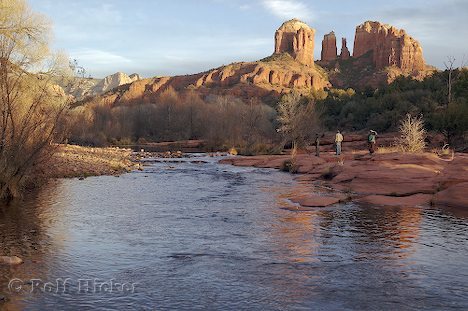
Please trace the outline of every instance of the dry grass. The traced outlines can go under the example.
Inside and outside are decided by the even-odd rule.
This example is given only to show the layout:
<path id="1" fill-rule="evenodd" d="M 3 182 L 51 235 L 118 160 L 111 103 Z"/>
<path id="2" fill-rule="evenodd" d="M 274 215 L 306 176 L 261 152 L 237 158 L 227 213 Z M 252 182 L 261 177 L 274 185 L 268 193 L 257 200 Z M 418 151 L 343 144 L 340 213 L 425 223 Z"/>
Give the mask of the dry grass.
<path id="1" fill-rule="evenodd" d="M 393 153 L 402 152 L 402 148 L 401 148 L 397 146 L 381 146 L 377 148 L 376 153 L 381 154 Z"/>

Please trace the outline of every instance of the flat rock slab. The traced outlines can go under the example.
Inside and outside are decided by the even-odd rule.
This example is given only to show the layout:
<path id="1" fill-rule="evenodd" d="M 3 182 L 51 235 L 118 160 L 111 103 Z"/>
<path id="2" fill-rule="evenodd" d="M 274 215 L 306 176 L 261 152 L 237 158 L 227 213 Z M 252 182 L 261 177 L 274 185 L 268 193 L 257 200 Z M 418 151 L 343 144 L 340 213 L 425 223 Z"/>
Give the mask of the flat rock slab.
<path id="1" fill-rule="evenodd" d="M 416 194 L 411 196 L 401 197 L 397 197 L 381 195 L 371 195 L 358 199 L 358 202 L 368 204 L 380 206 L 391 206 L 400 207 L 417 206 L 426 205 L 430 203 L 432 195 L 426 194 Z"/>
<path id="2" fill-rule="evenodd" d="M 442 191 L 437 193 L 434 198 L 434 204 L 441 206 L 444 206 L 460 208 L 468 208 L 468 181 L 463 183 L 459 183 L 448 188 Z"/>
<path id="3" fill-rule="evenodd" d="M 23 260 L 20 258 L 16 256 L 0 256 L 0 264 L 13 265 L 19 265 L 23 263 Z"/>
<path id="4" fill-rule="evenodd" d="M 294 196 L 290 198 L 291 201 L 300 205 L 304 207 L 324 207 L 332 205 L 340 202 L 344 198 L 327 196 L 322 196 L 314 194 L 306 194 L 308 195 L 304 195 Z"/>
<path id="5" fill-rule="evenodd" d="M 376 194 L 390 196 L 408 196 L 419 193 L 432 194 L 436 192 L 436 188 L 437 186 L 435 181 L 427 179 L 410 181 L 411 180 L 387 179 L 389 180 L 381 179 L 361 179 L 353 179 L 349 184 L 350 189 L 356 193 L 365 194 Z"/>

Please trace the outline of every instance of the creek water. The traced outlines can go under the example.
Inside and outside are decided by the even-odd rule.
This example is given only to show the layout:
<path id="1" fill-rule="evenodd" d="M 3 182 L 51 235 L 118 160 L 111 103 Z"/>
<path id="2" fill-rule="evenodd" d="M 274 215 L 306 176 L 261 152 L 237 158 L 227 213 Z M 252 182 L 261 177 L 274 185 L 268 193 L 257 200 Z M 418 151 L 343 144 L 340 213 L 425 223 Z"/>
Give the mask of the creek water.
<path id="1" fill-rule="evenodd" d="M 19 255 L 25 263 L 17 267 L 0 266 L 0 305 L 2 310 L 204 310 L 209 309 L 244 310 L 468 310 L 468 217 L 455 211 L 422 207 L 388 208 L 356 205 L 351 203 L 299 212 L 288 210 L 292 205 L 284 197 L 298 186 L 289 174 L 267 169 L 243 168 L 218 164 L 216 158 L 201 157 L 182 159 L 180 163 L 149 162 L 145 169 L 116 177 L 107 176 L 54 181 L 22 202 L 0 207 L 0 255 Z M 206 162 L 192 163 L 195 159 Z"/>

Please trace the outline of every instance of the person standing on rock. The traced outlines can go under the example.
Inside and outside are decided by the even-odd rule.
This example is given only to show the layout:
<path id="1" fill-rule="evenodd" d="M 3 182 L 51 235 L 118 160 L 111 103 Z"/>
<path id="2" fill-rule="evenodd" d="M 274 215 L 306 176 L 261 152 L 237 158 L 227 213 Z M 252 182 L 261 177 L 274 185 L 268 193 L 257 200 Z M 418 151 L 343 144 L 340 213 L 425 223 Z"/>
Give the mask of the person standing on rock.
<path id="1" fill-rule="evenodd" d="M 368 137 L 368 147 L 370 154 L 373 154 L 375 152 L 375 148 L 377 132 L 373 131 L 375 130 L 370 130 Z"/>
<path id="2" fill-rule="evenodd" d="M 320 137 L 321 137 L 325 136 L 322 134 L 322 136 L 321 136 L 317 133 L 315 137 L 315 152 L 317 157 L 321 156 L 320 155 Z"/>
<path id="3" fill-rule="evenodd" d="M 335 139 L 336 155 L 340 155 L 341 153 L 341 146 L 343 139 L 344 139 L 342 134 L 341 134 L 339 130 L 338 130 L 336 134 Z"/>

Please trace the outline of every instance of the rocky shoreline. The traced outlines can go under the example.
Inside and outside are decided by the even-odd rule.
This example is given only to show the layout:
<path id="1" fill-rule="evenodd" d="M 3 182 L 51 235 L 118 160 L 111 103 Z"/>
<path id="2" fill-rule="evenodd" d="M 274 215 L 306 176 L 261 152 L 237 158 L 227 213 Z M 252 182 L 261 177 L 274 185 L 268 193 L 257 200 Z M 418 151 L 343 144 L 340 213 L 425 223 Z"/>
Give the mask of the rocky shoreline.
<path id="1" fill-rule="evenodd" d="M 46 178 L 84 178 L 92 176 L 96 176 L 109 175 L 113 176 L 118 175 L 135 170 L 142 170 L 142 166 L 151 158 L 170 159 L 179 159 L 189 156 L 181 151 L 152 152 L 142 149 L 138 152 L 128 148 L 112 147 L 100 148 L 96 147 L 86 147 L 74 145 L 59 145 L 57 151 L 53 156 L 50 163 L 49 168 L 44 174 Z"/>
<path id="2" fill-rule="evenodd" d="M 127 149 L 115 147 L 101 148 L 85 147 L 73 145 L 59 145 L 57 152 L 52 156 L 48 171 L 44 174 L 49 178 L 80 178 L 92 176 L 109 175 L 118 175 L 138 168 L 138 163 L 133 159 L 134 155 L 132 149 Z"/>
<path id="3" fill-rule="evenodd" d="M 464 194 L 468 188 L 468 154 L 456 153 L 452 159 L 444 159 L 432 153 L 415 154 L 399 153 L 386 153 L 370 155 L 364 152 L 356 153 L 347 153 L 338 157 L 329 152 L 323 154 L 319 157 L 309 154 L 299 154 L 296 160 L 297 174 L 295 178 L 298 182 L 298 188 L 287 195 L 287 199 L 299 204 L 302 209 L 327 206 L 342 202 L 352 201 L 375 206 L 396 206 L 394 207 L 433 205 L 457 208 L 468 208 L 468 197 Z M 239 156 L 220 160 L 220 163 L 241 166 L 248 166 L 279 169 L 283 167 L 285 161 L 290 159 L 290 155 L 264 155 L 260 156 L 243 157 Z"/>

